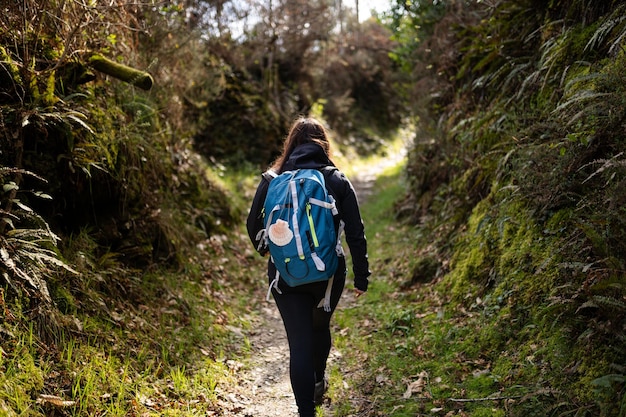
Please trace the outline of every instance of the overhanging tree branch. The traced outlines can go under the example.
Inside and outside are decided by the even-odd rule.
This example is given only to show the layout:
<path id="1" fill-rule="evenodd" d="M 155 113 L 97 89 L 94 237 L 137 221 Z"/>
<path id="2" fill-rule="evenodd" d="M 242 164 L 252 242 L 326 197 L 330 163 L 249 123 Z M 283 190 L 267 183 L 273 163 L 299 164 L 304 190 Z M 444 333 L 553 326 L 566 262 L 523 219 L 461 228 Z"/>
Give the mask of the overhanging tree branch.
<path id="1" fill-rule="evenodd" d="M 92 54 L 88 59 L 88 65 L 96 70 L 128 83 L 136 86 L 144 90 L 150 90 L 154 82 L 152 76 L 148 73 L 113 61 L 99 54 Z"/>

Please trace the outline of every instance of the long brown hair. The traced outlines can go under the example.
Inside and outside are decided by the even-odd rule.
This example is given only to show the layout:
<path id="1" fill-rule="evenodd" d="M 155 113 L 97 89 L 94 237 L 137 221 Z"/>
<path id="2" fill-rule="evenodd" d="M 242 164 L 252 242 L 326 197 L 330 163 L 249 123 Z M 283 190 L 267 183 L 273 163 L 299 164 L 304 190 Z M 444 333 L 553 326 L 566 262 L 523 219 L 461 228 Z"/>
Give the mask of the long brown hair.
<path id="1" fill-rule="evenodd" d="M 307 143 L 316 143 L 322 147 L 326 154 L 330 158 L 330 146 L 325 127 L 317 120 L 312 118 L 300 117 L 294 121 L 284 142 L 282 154 L 276 160 L 273 164 L 271 169 L 277 173 L 281 173 L 286 162 L 295 148 L 300 145 Z"/>

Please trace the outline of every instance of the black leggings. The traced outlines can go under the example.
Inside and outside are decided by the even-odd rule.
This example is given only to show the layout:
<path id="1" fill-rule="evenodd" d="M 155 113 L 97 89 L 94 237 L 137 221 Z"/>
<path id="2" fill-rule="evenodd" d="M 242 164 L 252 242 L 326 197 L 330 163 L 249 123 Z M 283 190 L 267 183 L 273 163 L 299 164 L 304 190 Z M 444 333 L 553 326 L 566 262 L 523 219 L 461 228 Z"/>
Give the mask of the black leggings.
<path id="1" fill-rule="evenodd" d="M 339 266 L 333 280 L 331 295 L 331 312 L 325 312 L 323 308 L 316 307 L 323 298 L 328 282 L 321 282 L 295 287 L 288 287 L 283 281 L 279 281 L 280 295 L 274 288 L 272 292 L 284 324 L 289 344 L 290 354 L 290 379 L 300 417 L 315 417 L 314 392 L 315 382 L 323 379 L 331 346 L 330 319 L 338 303 L 344 288 L 346 275 L 346 267 L 345 258 L 340 257 Z M 270 268 L 270 277 L 273 273 Z"/>

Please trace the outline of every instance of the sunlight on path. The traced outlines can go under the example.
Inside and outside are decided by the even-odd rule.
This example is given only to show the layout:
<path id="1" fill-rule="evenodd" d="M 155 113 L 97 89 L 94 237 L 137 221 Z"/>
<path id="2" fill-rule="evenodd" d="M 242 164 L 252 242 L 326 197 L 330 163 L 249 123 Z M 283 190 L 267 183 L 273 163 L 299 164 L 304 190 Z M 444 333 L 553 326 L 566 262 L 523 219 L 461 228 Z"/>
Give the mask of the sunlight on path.
<path id="1" fill-rule="evenodd" d="M 388 168 L 396 166 L 405 158 L 406 154 L 405 150 L 403 149 L 393 154 L 388 157 L 381 160 L 365 166 L 359 170 L 358 174 L 352 176 L 351 181 L 356 191 L 359 202 L 361 205 L 371 195 L 374 183 L 379 174 Z"/>
<path id="2" fill-rule="evenodd" d="M 415 131 L 413 126 L 407 126 L 400 129 L 395 139 L 387 145 L 385 155 L 379 155 L 363 160 L 358 160 L 354 161 L 349 158 L 343 158 L 339 160 L 338 166 L 348 177 L 352 183 L 356 191 L 360 205 L 371 195 L 374 183 L 378 176 L 387 169 L 399 165 L 407 156 L 407 149 L 409 149 L 415 135 Z"/>

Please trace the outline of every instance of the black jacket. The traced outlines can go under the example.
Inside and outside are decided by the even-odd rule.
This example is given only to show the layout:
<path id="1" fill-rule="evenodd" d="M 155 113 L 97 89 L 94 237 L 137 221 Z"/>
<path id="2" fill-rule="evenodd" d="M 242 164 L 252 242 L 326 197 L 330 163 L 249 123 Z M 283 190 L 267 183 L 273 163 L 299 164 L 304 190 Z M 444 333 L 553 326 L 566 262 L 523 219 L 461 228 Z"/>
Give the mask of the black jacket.
<path id="1" fill-rule="evenodd" d="M 337 169 L 323 171 L 328 191 L 335 199 L 339 215 L 336 221 L 343 220 L 345 224 L 345 235 L 352 259 L 355 288 L 366 292 L 368 285 L 368 278 L 370 274 L 365 234 L 357 199 L 353 186 L 345 175 Z M 333 165 L 321 147 L 314 143 L 308 143 L 299 146 L 294 150 L 285 165 L 285 171 L 299 168 L 308 168 L 321 169 Z M 263 227 L 262 211 L 269 182 L 264 176 L 257 189 L 247 220 L 247 230 L 252 243 L 257 249 L 259 242 L 256 238 L 258 233 Z"/>

